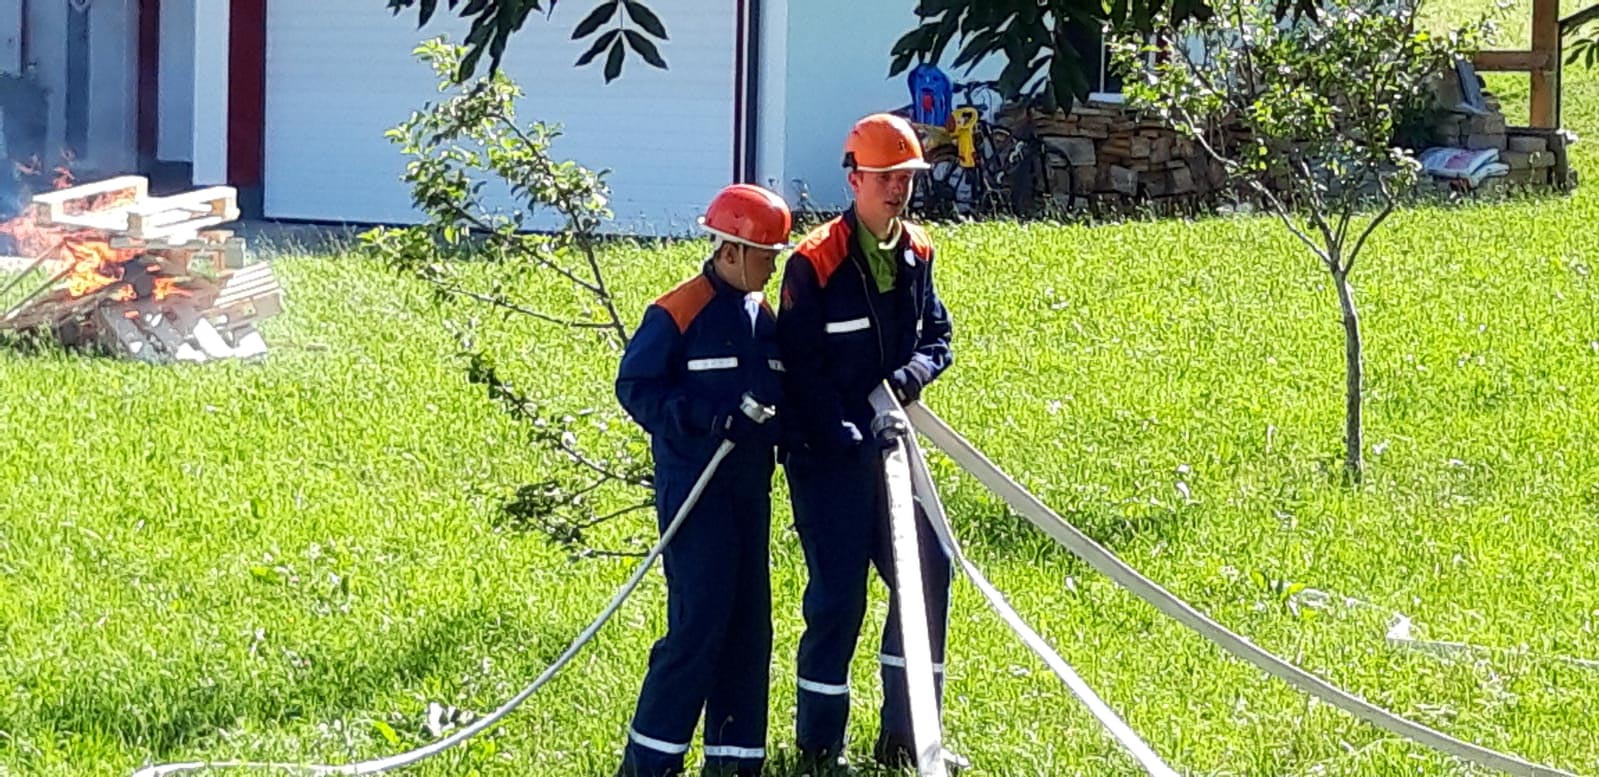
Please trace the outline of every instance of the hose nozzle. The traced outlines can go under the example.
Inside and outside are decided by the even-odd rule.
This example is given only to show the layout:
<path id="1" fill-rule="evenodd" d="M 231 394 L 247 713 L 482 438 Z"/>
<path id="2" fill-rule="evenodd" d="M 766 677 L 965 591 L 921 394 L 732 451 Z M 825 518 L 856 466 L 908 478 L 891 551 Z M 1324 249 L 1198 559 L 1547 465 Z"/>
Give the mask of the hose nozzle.
<path id="1" fill-rule="evenodd" d="M 742 396 L 739 409 L 749 418 L 759 424 L 763 424 L 775 417 L 776 411 L 774 407 L 762 404 L 747 393 Z"/>

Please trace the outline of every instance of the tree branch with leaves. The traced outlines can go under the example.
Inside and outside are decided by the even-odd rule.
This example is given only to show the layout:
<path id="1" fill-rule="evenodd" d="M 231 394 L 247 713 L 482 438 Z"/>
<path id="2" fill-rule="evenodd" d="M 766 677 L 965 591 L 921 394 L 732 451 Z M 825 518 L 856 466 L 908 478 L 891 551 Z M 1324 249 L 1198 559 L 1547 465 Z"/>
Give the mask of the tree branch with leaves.
<path id="1" fill-rule="evenodd" d="M 658 15 L 640 0 L 601 0 L 574 28 L 571 38 L 577 40 L 594 37 L 594 41 L 575 63 L 579 67 L 587 65 L 605 53 L 604 77 L 606 84 L 620 76 L 629 49 L 653 67 L 666 70 L 668 66 L 657 45 L 668 40 L 666 27 Z M 522 29 L 533 13 L 542 13 L 547 19 L 554 11 L 558 0 L 443 0 L 448 11 L 471 22 L 465 41 L 465 49 L 450 80 L 464 84 L 474 77 L 485 54 L 489 57 L 488 75 L 497 75 L 511 36 Z M 419 29 L 431 21 L 439 9 L 440 0 L 386 0 L 388 8 L 396 15 L 416 9 Z"/>
<path id="2" fill-rule="evenodd" d="M 1102 28 L 1125 30 L 1146 35 L 1153 31 L 1155 20 L 1163 17 L 1177 23 L 1211 16 L 1207 0 L 1113 0 L 1107 4 L 1099 0 L 920 0 L 915 12 L 922 21 L 916 28 L 904 34 L 891 49 L 890 77 L 904 71 L 914 63 L 940 62 L 951 43 L 961 47 L 950 67 L 972 69 L 991 56 L 1002 55 L 1007 63 L 998 79 L 1000 93 L 1007 101 L 1035 95 L 1045 110 L 1071 106 L 1073 98 L 1085 100 L 1090 90 L 1089 72 L 1097 72 Z"/>
<path id="3" fill-rule="evenodd" d="M 1562 23 L 1565 27 L 1564 34 L 1573 39 L 1566 51 L 1565 65 L 1572 65 L 1582 63 L 1585 67 L 1592 68 L 1599 63 L 1599 3 L 1566 18 Z"/>
<path id="4" fill-rule="evenodd" d="M 559 130 L 541 123 L 521 124 L 515 106 L 523 92 L 502 72 L 463 85 L 454 81 L 470 51 L 435 38 L 418 47 L 417 55 L 433 67 L 445 98 L 416 111 L 386 134 L 409 158 L 403 175 L 425 220 L 413 227 L 376 229 L 363 235 L 364 246 L 396 271 L 421 280 L 433 290 L 436 301 L 454 314 L 447 322 L 458 343 L 469 380 L 526 427 L 531 444 L 563 465 L 547 482 L 521 488 L 502 513 L 511 524 L 536 529 L 578 552 L 590 555 L 586 531 L 636 512 L 613 505 L 642 503 L 638 489 L 652 486 L 647 448 L 628 424 L 613 424 L 594 411 L 561 412 L 517 389 L 480 344 L 485 313 L 524 317 L 619 355 L 630 338 L 599 260 L 600 227 L 612 217 L 604 176 L 551 154 Z M 540 293 L 535 301 L 517 296 L 520 288 L 563 284 L 569 295 Z M 558 227 L 535 231 L 534 218 L 557 216 Z"/>

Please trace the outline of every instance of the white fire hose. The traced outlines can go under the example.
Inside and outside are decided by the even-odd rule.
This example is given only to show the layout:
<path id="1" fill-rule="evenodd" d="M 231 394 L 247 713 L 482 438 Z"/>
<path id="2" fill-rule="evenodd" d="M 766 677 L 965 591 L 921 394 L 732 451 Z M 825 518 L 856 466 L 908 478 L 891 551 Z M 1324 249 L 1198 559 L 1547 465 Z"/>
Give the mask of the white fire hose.
<path id="1" fill-rule="evenodd" d="M 1277 657 L 1197 611 L 1093 541 L 1021 487 L 932 412 L 917 402 L 904 409 L 881 387 L 872 398 L 890 442 L 884 453 L 906 672 L 919 776 L 942 777 L 946 775 L 915 528 L 914 503 L 921 503 L 939 541 L 1010 627 L 1063 681 L 1149 774 L 1161 777 L 1176 775 L 1006 602 L 1004 598 L 960 551 L 914 437 L 895 425 L 905 421 L 1029 521 L 1113 581 L 1233 655 L 1298 688 L 1386 730 L 1458 758 L 1520 777 L 1576 777 L 1571 773 L 1468 743 L 1370 704 Z M 159 777 L 208 769 L 239 768 L 272 769 L 316 775 L 373 775 L 412 765 L 472 738 L 500 721 L 564 668 L 628 598 L 674 536 L 734 443 L 722 442 L 661 537 L 603 611 L 537 679 L 494 712 L 443 739 L 399 755 L 344 765 L 327 765 L 240 761 L 179 763 L 144 767 L 132 777 Z M 741 410 L 762 424 L 774 413 L 747 398 Z"/>
<path id="2" fill-rule="evenodd" d="M 1177 773 L 1165 764 L 1081 678 L 1057 652 L 1009 606 L 1003 596 L 962 553 L 950 527 L 924 459 L 907 422 L 905 411 L 886 387 L 878 387 L 870 397 L 876 416 L 874 431 L 894 444 L 884 455 L 896 571 L 895 590 L 900 599 L 900 624 L 919 777 L 943 777 L 945 770 L 937 704 L 933 698 L 934 674 L 930 660 L 923 666 L 914 657 L 928 654 L 928 636 L 922 606 L 914 506 L 904 496 L 908 491 L 922 508 L 945 553 L 960 566 L 1009 628 L 1039 656 L 1153 777 L 1177 777 Z M 914 620 L 906 618 L 912 598 L 918 607 Z"/>
<path id="3" fill-rule="evenodd" d="M 945 551 L 960 567 L 1004 622 L 1067 686 L 1111 734 L 1152 777 L 1177 777 L 1177 772 L 1163 762 L 1160 758 L 1033 628 L 1025 622 L 987 578 L 964 554 L 954 535 L 921 450 L 913 436 L 907 436 L 912 480 L 916 497 Z"/>
<path id="4" fill-rule="evenodd" d="M 940 717 L 931 652 L 908 447 L 911 434 L 907 420 L 885 387 L 881 386 L 871 394 L 872 405 L 878 410 L 873 422 L 873 435 L 882 450 L 894 572 L 892 584 L 897 598 L 903 657 L 916 767 L 919 777 L 945 777 L 947 773 L 944 757 Z"/>
<path id="5" fill-rule="evenodd" d="M 1077 529 L 1010 478 L 930 410 L 915 403 L 905 411 L 915 429 L 996 494 L 1031 523 L 1114 582 L 1227 651 L 1291 685 L 1383 729 L 1462 760 L 1521 777 L 1575 777 L 1570 773 L 1463 741 L 1370 704 L 1259 647 L 1201 613 L 1131 567 Z"/>
<path id="6" fill-rule="evenodd" d="M 563 669 L 570 660 L 590 641 L 633 592 L 683 524 L 724 459 L 735 447 L 733 442 L 724 440 L 716 450 L 660 538 L 596 619 L 584 629 L 565 651 L 528 686 L 493 712 L 445 738 L 406 752 L 382 758 L 343 765 L 333 765 L 235 761 L 215 762 L 191 762 L 148 766 L 135 772 L 133 777 L 158 777 L 210 769 L 270 769 L 315 775 L 359 775 L 380 774 L 415 764 L 468 740 L 497 724 Z M 746 395 L 739 409 L 757 423 L 765 423 L 775 416 L 775 412 Z"/>

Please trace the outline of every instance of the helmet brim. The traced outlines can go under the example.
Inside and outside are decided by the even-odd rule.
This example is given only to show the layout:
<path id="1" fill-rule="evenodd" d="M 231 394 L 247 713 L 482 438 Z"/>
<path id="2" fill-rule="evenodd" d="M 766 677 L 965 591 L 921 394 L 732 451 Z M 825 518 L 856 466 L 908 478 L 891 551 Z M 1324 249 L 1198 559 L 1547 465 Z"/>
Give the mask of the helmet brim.
<path id="1" fill-rule="evenodd" d="M 863 172 L 888 172 L 902 170 L 930 170 L 932 166 L 923 159 L 913 159 L 915 158 L 889 166 L 872 166 L 858 165 L 853 169 Z"/>
<path id="2" fill-rule="evenodd" d="M 707 226 L 703 216 L 698 218 L 698 224 L 707 232 L 719 239 L 751 247 L 779 251 L 789 250 L 795 247 L 796 243 L 788 242 L 783 242 L 767 244 L 750 240 L 737 235 Z"/>

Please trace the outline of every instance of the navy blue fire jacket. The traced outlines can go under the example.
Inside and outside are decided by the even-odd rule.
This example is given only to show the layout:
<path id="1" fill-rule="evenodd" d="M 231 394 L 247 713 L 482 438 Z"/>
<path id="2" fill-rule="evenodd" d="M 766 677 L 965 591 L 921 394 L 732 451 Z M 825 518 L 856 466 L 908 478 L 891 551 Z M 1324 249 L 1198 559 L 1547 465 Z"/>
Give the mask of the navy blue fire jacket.
<path id="1" fill-rule="evenodd" d="M 741 397 L 747 392 L 766 405 L 781 403 L 783 366 L 775 337 L 775 319 L 771 309 L 762 301 L 752 317 L 747 295 L 721 280 L 707 261 L 703 272 L 673 289 L 650 305 L 623 355 L 615 388 L 622 407 L 650 434 L 656 469 L 674 473 L 697 474 L 708 462 L 720 442 L 715 426 L 728 414 L 737 412 Z M 773 419 L 762 426 L 764 445 L 740 445 L 731 456 L 736 459 L 763 455 L 770 462 L 780 419 Z"/>
<path id="2" fill-rule="evenodd" d="M 894 252 L 900 262 L 894 286 L 887 293 L 880 293 L 858 245 L 856 216 L 852 209 L 810 232 L 787 261 L 783 279 L 777 335 L 786 367 L 783 444 L 786 450 L 823 451 L 835 449 L 846 439 L 839 430 L 845 422 L 854 424 L 862 436 L 869 436 L 872 413 L 867 399 L 871 391 L 898 369 L 915 362 L 932 381 L 951 364 L 952 317 L 936 293 L 932 273 L 934 250 L 926 232 L 907 222 Z"/>

